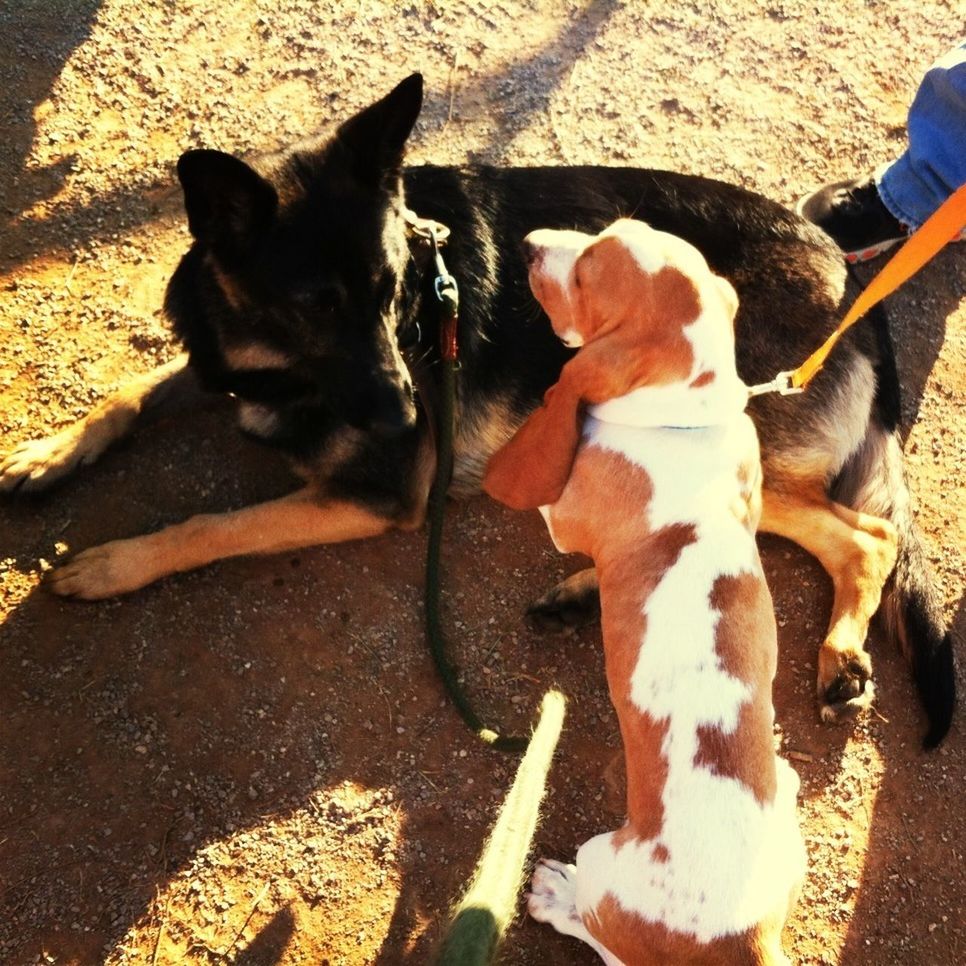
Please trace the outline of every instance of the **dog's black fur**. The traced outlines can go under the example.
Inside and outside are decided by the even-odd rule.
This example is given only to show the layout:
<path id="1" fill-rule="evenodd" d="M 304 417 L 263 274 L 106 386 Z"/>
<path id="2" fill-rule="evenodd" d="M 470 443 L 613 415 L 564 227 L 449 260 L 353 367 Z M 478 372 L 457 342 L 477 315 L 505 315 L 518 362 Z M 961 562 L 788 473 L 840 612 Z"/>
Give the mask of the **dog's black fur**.
<path id="1" fill-rule="evenodd" d="M 739 368 L 747 383 L 764 381 L 806 352 L 836 324 L 840 300 L 827 280 L 841 274 L 841 258 L 823 235 L 778 204 L 721 182 L 658 171 L 593 167 L 547 168 L 401 167 L 404 144 L 421 102 L 419 82 L 411 78 L 316 148 L 295 152 L 264 178 L 243 162 L 215 151 L 188 152 L 179 163 L 189 223 L 196 240 L 169 284 L 166 309 L 206 387 L 272 408 L 279 421 L 272 431 L 257 435 L 308 466 L 346 429 L 357 430 L 358 452 L 318 479 L 332 494 L 409 513 L 404 453 L 415 450 L 417 414 L 409 374 L 392 352 L 392 334 L 408 345 L 419 322 L 419 365 L 431 374 L 438 352 L 438 305 L 432 293 L 432 275 L 407 246 L 402 204 L 453 228 L 446 257 L 462 288 L 460 411 L 471 423 L 481 409 L 498 401 L 506 437 L 536 404 L 569 355 L 539 318 L 517 245 L 526 233 L 538 227 L 575 227 L 596 232 L 619 216 L 639 217 L 700 247 L 713 270 L 733 281 L 739 294 Z M 820 384 L 835 384 L 857 353 L 887 366 L 873 332 L 859 328 L 821 374 L 815 392 L 794 401 L 765 396 L 753 403 L 769 457 L 775 449 L 796 448 L 829 401 Z M 269 344 L 293 358 L 283 370 L 232 370 L 225 364 L 224 347 L 254 342 Z M 455 484 L 475 490 L 490 449 L 465 436 Z M 243 304 L 234 308 L 211 268 L 215 263 Z"/>
<path id="2" fill-rule="evenodd" d="M 165 307 L 205 386 L 240 398 L 246 431 L 287 454 L 324 500 L 356 503 L 399 526 L 417 525 L 423 517 L 433 467 L 430 422 L 417 394 L 432 408 L 440 316 L 427 249 L 406 236 L 405 207 L 452 229 L 445 260 L 461 287 L 461 355 L 453 493 L 476 492 L 487 460 L 534 408 L 568 356 L 530 294 L 519 242 L 531 229 L 575 227 L 593 234 L 618 217 L 635 217 L 688 240 L 702 251 L 713 271 L 731 280 L 741 300 L 736 325 L 739 374 L 749 384 L 765 381 L 802 360 L 836 325 L 851 294 L 841 255 L 821 232 L 780 206 L 746 190 L 702 178 L 657 171 L 595 167 L 559 168 L 403 167 L 404 146 L 421 108 L 422 81 L 416 74 L 319 144 L 298 149 L 270 169 L 256 169 L 219 151 L 189 151 L 177 166 L 194 243 L 171 279 Z M 897 380 L 887 329 L 882 316 L 849 332 L 805 395 L 757 397 L 749 406 L 760 435 L 767 495 L 836 488 L 857 508 L 897 519 L 901 579 L 893 584 L 890 607 L 909 650 L 931 725 L 927 742 L 937 743 L 949 727 L 954 698 L 951 642 L 932 600 L 911 519 L 895 509 L 906 504 L 897 437 Z M 863 694 L 869 669 L 852 661 L 820 697 L 829 706 L 843 706 Z M 864 440 L 852 454 L 838 452 L 838 426 L 864 426 Z M 567 612 L 575 603 L 563 593 L 542 604 L 545 618 Z"/>

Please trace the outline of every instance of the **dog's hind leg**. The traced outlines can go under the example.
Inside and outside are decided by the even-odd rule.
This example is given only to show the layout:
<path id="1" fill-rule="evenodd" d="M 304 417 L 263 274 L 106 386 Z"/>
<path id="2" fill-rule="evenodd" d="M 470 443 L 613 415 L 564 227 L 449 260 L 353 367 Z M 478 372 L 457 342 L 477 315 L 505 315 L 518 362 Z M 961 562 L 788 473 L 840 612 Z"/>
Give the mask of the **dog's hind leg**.
<path id="1" fill-rule="evenodd" d="M 136 590 L 166 575 L 199 567 L 216 560 L 250 554 L 270 554 L 316 545 L 376 536 L 395 528 L 418 526 L 419 520 L 394 520 L 357 504 L 320 498 L 316 491 L 308 487 L 285 497 L 227 513 L 199 515 L 151 534 L 111 542 L 85 550 L 51 573 L 47 584 L 56 594 L 91 600 L 102 599 Z"/>
<path id="2" fill-rule="evenodd" d="M 569 576 L 531 604 L 527 611 L 527 617 L 536 628 L 547 631 L 564 631 L 585 626 L 598 621 L 600 617 L 600 604 L 599 587 L 595 568 L 591 567 Z"/>
<path id="3" fill-rule="evenodd" d="M 595 950 L 607 966 L 623 966 L 622 962 L 590 934 L 577 911 L 576 904 L 576 884 L 577 870 L 575 865 L 569 865 L 542 857 L 536 863 L 531 881 L 531 889 L 527 896 L 528 913 L 537 921 L 550 924 L 559 932 L 583 941 Z"/>
<path id="4" fill-rule="evenodd" d="M 0 492 L 35 492 L 45 489 L 70 474 L 79 466 L 93 463 L 111 444 L 129 434 L 141 414 L 153 409 L 169 398 L 196 390 L 194 373 L 187 367 L 187 354 L 180 354 L 173 360 L 148 372 L 135 377 L 100 403 L 84 418 L 52 436 L 23 443 L 6 456 L 0 464 Z"/>
<path id="5" fill-rule="evenodd" d="M 897 555 L 897 534 L 894 526 L 886 520 L 850 509 L 829 499 L 823 492 L 803 487 L 796 492 L 770 490 L 765 484 L 760 529 L 790 539 L 815 556 L 830 576 L 834 590 L 834 602 L 827 634 L 818 653 L 817 692 L 822 720 L 842 720 L 870 704 L 874 694 L 871 678 L 871 661 L 864 647 L 869 623 L 878 608 L 884 586 L 894 568 Z"/>

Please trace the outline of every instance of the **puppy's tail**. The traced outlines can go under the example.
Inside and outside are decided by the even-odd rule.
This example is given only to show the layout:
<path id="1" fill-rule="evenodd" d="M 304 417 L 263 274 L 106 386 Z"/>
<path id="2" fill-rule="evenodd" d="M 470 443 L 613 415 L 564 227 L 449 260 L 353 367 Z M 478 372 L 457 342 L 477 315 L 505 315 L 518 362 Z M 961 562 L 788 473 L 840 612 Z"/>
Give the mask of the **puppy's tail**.
<path id="1" fill-rule="evenodd" d="M 830 489 L 832 498 L 850 507 L 891 521 L 898 533 L 898 554 L 895 570 L 884 590 L 881 611 L 889 636 L 896 641 L 910 666 L 930 726 L 923 742 L 926 748 L 935 748 L 948 732 L 956 704 L 954 642 L 945 620 L 914 517 L 913 503 L 904 472 L 899 431 L 898 381 L 884 313 L 877 310 L 873 320 L 880 338 L 880 360 L 876 406 L 865 440 L 847 462 Z"/>

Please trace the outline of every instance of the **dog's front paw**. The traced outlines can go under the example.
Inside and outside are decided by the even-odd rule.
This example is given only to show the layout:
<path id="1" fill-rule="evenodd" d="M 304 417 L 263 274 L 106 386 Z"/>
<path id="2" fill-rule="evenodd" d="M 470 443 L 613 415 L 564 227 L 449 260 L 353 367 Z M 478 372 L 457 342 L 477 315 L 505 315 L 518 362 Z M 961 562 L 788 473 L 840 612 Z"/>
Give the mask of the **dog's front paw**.
<path id="1" fill-rule="evenodd" d="M 29 491 L 33 492 L 45 489 L 71 473 L 78 465 L 95 460 L 102 450 L 92 446 L 83 445 L 83 438 L 71 428 L 53 436 L 23 443 L 6 456 L 0 464 L 0 492 Z"/>
<path id="2" fill-rule="evenodd" d="M 100 600 L 133 591 L 153 581 L 159 574 L 152 564 L 152 557 L 142 538 L 115 541 L 83 551 L 50 573 L 46 582 L 49 589 L 60 596 L 75 597 L 87 600 Z"/>
<path id="3" fill-rule="evenodd" d="M 536 864 L 531 881 L 531 891 L 527 894 L 528 912 L 534 919 L 551 924 L 560 932 L 576 935 L 583 934 L 584 928 L 576 909 L 576 867 L 553 860 L 541 858 Z"/>
<path id="4" fill-rule="evenodd" d="M 570 576 L 532 604 L 527 611 L 527 617 L 538 630 L 560 632 L 582 627 L 598 621 L 600 617 L 600 604 L 599 587 L 595 570 L 590 568 Z"/>
<path id="5" fill-rule="evenodd" d="M 842 723 L 852 719 L 871 705 L 874 695 L 871 660 L 866 652 L 854 649 L 840 650 L 826 643 L 820 651 L 817 689 L 820 717 L 825 723 Z"/>

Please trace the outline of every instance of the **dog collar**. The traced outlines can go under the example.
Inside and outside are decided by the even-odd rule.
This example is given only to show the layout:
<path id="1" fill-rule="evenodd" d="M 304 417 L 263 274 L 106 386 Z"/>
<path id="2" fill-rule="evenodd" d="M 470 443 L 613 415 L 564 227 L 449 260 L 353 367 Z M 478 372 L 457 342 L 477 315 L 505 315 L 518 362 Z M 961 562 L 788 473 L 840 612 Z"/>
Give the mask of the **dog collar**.
<path id="1" fill-rule="evenodd" d="M 708 428 L 728 423 L 745 409 L 748 397 L 746 385 L 737 377 L 725 384 L 696 388 L 682 382 L 666 386 L 646 386 L 636 389 L 625 395 L 588 407 L 587 413 L 598 421 L 638 428 L 663 429 L 691 429 Z"/>

